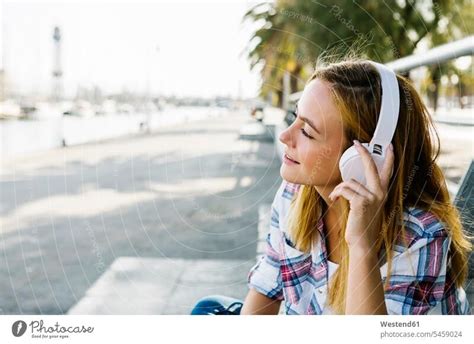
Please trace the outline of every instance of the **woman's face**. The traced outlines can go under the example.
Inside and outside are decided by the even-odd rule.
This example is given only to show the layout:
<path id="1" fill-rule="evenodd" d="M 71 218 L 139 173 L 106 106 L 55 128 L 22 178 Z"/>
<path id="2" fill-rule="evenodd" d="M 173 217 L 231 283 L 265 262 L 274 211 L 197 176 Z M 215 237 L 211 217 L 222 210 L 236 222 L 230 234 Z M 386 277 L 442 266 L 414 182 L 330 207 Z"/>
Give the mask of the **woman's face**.
<path id="1" fill-rule="evenodd" d="M 344 148 L 348 146 L 347 140 L 344 135 L 342 121 L 337 108 L 333 101 L 331 92 L 327 83 L 321 80 L 314 79 L 307 84 L 297 105 L 297 118 L 286 130 L 282 132 L 279 139 L 285 146 L 285 154 L 298 163 L 290 163 L 285 157 L 280 170 L 281 177 L 291 183 L 323 187 L 334 186 L 342 181 L 338 164 Z"/>

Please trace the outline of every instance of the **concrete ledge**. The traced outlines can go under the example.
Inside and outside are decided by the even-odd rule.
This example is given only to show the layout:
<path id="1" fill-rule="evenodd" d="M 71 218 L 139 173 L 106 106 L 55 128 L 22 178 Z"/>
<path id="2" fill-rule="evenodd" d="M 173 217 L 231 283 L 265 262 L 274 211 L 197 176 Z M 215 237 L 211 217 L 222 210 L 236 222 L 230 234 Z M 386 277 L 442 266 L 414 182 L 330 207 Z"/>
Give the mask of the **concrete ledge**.
<path id="1" fill-rule="evenodd" d="M 199 259 L 195 260 L 156 258 L 121 257 L 116 259 L 110 267 L 96 282 L 79 302 L 69 310 L 67 314 L 189 314 L 199 298 L 214 294 L 221 294 L 241 299 L 243 300 L 248 291 L 246 280 L 247 275 L 251 267 L 255 264 L 255 260 L 213 260 Z"/>

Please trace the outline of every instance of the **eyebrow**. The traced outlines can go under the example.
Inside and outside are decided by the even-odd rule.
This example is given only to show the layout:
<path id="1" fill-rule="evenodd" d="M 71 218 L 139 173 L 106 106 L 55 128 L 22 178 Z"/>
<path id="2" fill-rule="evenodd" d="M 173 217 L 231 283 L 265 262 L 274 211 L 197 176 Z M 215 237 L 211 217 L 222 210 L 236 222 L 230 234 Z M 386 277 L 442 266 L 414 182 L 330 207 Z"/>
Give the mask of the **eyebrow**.
<path id="1" fill-rule="evenodd" d="M 306 123 L 314 130 L 319 134 L 321 134 L 318 129 L 317 130 L 313 122 L 309 119 L 305 117 L 299 116 L 298 116 L 300 119 Z M 298 111 L 298 105 L 297 102 L 295 106 L 296 108 L 295 112 L 297 115 Z"/>

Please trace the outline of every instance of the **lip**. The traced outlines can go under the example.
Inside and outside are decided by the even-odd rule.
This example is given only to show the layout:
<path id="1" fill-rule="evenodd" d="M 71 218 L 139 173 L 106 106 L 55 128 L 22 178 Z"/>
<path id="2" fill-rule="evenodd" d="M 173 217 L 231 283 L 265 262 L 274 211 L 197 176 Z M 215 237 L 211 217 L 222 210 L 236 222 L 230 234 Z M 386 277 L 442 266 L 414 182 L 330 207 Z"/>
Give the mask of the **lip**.
<path id="1" fill-rule="evenodd" d="M 298 164 L 300 163 L 292 159 L 289 155 L 285 153 L 284 156 L 284 162 L 288 164 Z"/>

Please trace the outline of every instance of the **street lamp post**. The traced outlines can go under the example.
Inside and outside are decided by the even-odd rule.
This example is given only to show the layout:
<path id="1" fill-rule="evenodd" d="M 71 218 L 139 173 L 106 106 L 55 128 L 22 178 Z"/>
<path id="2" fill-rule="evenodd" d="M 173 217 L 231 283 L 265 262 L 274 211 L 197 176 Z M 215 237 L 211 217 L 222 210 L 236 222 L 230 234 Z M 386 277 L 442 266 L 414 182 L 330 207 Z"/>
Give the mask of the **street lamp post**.
<path id="1" fill-rule="evenodd" d="M 158 45 L 152 50 L 151 55 L 148 59 L 148 71 L 146 81 L 146 105 L 145 109 L 147 117 L 147 132 L 151 134 L 151 127 L 152 115 L 150 107 L 151 103 L 155 104 L 152 100 L 152 95 L 153 91 L 152 87 L 153 67 L 153 58 L 154 52 L 159 53 L 160 49 Z"/>

